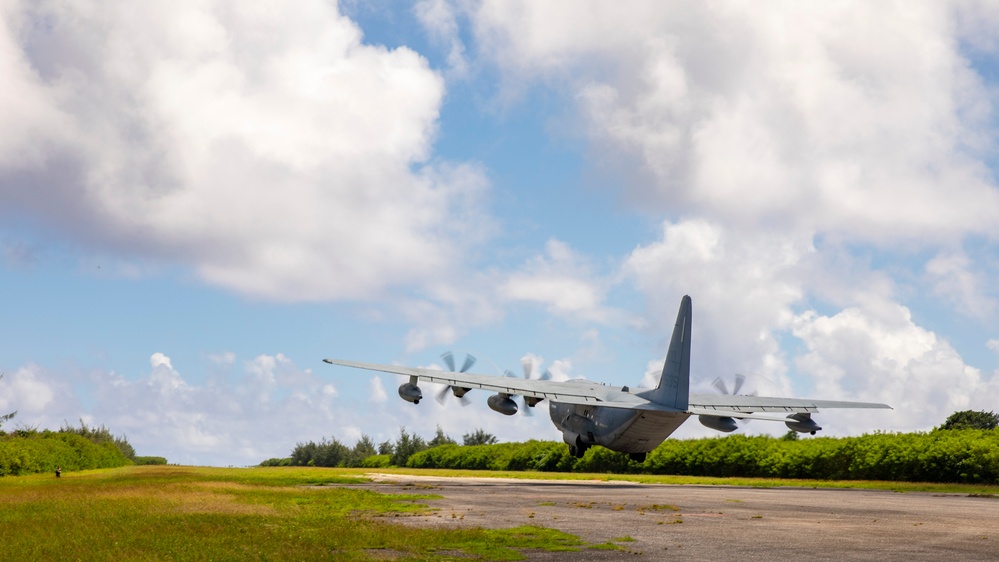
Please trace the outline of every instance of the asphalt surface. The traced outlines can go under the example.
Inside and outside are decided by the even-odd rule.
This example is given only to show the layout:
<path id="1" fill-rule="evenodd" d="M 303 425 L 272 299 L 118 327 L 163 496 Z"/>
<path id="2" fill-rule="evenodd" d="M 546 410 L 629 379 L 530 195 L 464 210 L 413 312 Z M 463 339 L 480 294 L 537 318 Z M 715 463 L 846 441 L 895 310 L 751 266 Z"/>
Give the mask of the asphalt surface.
<path id="1" fill-rule="evenodd" d="M 435 511 L 430 515 L 396 519 L 405 524 L 449 527 L 474 526 L 493 528 L 534 525 L 563 530 L 594 544 L 612 541 L 624 548 L 618 551 L 585 550 L 574 553 L 526 552 L 530 560 L 612 560 L 631 559 L 726 560 L 752 561 L 757 560 L 999 560 L 999 498 L 960 495 L 857 490 L 786 488 L 763 489 L 719 486 L 672 486 L 618 482 L 451 478 L 399 475 L 370 475 L 375 483 L 362 485 L 383 493 L 425 493 L 442 495 L 444 499 L 426 501 Z"/>

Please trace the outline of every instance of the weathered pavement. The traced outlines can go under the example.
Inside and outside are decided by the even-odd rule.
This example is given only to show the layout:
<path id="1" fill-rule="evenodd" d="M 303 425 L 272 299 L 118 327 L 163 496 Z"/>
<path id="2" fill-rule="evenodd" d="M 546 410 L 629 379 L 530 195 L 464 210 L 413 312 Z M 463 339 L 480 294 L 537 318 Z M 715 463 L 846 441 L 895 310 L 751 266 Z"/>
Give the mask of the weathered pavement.
<path id="1" fill-rule="evenodd" d="M 454 478 L 399 475 L 370 475 L 377 483 L 361 485 L 384 493 L 424 493 L 440 495 L 443 499 L 426 501 L 435 511 L 432 515 L 400 518 L 396 521 L 414 525 L 504 527 L 535 525 L 558 529 L 598 544 L 629 536 L 633 541 L 617 542 L 625 551 L 586 550 L 575 553 L 529 553 L 532 560 L 618 560 L 643 555 L 645 559 L 718 560 L 942 560 L 999 560 L 999 498 L 878 491 L 789 488 L 764 489 L 715 486 L 673 486 L 616 482 Z"/>

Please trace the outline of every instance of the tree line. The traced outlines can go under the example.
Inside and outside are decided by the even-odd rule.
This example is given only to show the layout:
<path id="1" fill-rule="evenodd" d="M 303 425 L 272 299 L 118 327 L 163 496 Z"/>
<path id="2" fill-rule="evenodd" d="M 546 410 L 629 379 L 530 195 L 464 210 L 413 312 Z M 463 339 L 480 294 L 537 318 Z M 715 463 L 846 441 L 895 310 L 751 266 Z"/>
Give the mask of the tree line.
<path id="1" fill-rule="evenodd" d="M 953 414 L 940 426 L 929 432 L 897 433 L 879 432 L 854 437 L 798 439 L 798 434 L 790 430 L 784 437 L 734 435 L 688 440 L 666 440 L 641 463 L 632 462 L 627 456 L 599 447 L 590 448 L 581 460 L 573 458 L 562 443 L 534 441 L 467 448 L 448 446 L 426 450 L 409 457 L 406 467 L 433 468 L 660 474 L 729 477 L 765 477 L 839 480 L 881 480 L 999 484 L 999 417 L 993 412 L 964 411 Z"/>
<path id="2" fill-rule="evenodd" d="M 492 470 L 522 470 L 635 474 L 660 474 L 729 477 L 796 478 L 804 479 L 913 481 L 999 484 L 999 432 L 992 430 L 960 429 L 948 431 L 940 430 L 918 433 L 874 433 L 856 437 L 800 439 L 737 435 L 687 440 L 668 440 L 649 454 L 643 463 L 632 462 L 627 456 L 599 447 L 590 448 L 580 460 L 572 457 L 563 443 L 535 441 L 471 447 L 448 445 L 419 452 L 408 459 L 407 467 Z"/>
<path id="3" fill-rule="evenodd" d="M 42 430 L 30 427 L 21 427 L 10 433 L 3 430 L 3 424 L 13 419 L 17 415 L 17 410 L 0 416 L 0 476 L 26 474 L 55 471 L 57 467 L 62 471 L 117 467 L 129 464 L 166 464 L 166 459 L 162 457 L 138 456 L 126 436 L 116 436 L 105 426 L 89 426 L 81 419 L 79 428 L 65 423 L 58 431 Z"/>
<path id="4" fill-rule="evenodd" d="M 45 430 L 40 431 L 34 428 L 19 428 L 9 433 L 0 429 L 0 476 L 17 475 L 54 471 L 58 467 L 65 471 L 118 467 L 135 462 L 137 458 L 134 449 L 125 436 L 114 435 L 103 425 L 97 427 L 89 426 L 81 420 L 80 427 L 65 425 L 57 431 Z"/>
<path id="5" fill-rule="evenodd" d="M 334 466 L 437 468 L 481 470 L 619 473 L 626 474 L 667 474 L 700 476 L 945 482 L 999 484 L 999 417 L 995 413 L 966 411 L 952 414 L 943 425 L 928 432 L 899 433 L 879 432 L 853 437 L 822 437 L 801 439 L 792 430 L 782 437 L 733 435 L 689 440 L 666 440 L 641 463 L 631 461 L 627 455 L 592 446 L 580 460 L 573 457 L 564 443 L 533 440 L 521 443 L 496 443 L 496 438 L 480 430 L 464 436 L 462 446 L 438 429 L 434 438 L 428 441 L 402 430 L 394 443 L 388 441 L 376 446 L 365 436 L 351 449 L 335 439 L 298 444 L 290 458 L 265 461 L 267 465 Z"/>
<path id="6" fill-rule="evenodd" d="M 363 435 L 353 447 L 349 447 L 333 437 L 329 439 L 323 438 L 318 442 L 312 441 L 296 443 L 290 457 L 266 459 L 260 466 L 308 466 L 331 467 L 364 467 L 375 468 L 393 466 L 406 466 L 410 457 L 419 452 L 445 445 L 457 445 L 456 441 L 444 433 L 438 425 L 434 438 L 427 440 L 418 435 L 408 433 L 404 427 L 400 428 L 400 434 L 394 441 L 388 440 L 376 445 L 369 436 Z M 480 428 L 462 436 L 463 446 L 495 444 L 498 438 Z"/>

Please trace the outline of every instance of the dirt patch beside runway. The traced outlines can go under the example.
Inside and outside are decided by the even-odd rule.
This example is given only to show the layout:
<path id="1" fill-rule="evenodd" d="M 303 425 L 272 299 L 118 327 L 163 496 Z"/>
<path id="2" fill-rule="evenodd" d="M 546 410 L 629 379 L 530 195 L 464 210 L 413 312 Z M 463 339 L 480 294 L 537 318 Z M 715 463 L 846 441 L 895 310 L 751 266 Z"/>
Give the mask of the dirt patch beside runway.
<path id="1" fill-rule="evenodd" d="M 756 488 L 713 486 L 673 486 L 622 482 L 457 478 L 399 475 L 372 475 L 374 484 L 358 485 L 386 493 L 433 493 L 444 497 L 426 502 L 437 511 L 430 515 L 398 519 L 405 524 L 502 528 L 526 524 L 553 528 L 577 535 L 591 543 L 614 542 L 626 550 L 531 554 L 531 560 L 606 560 L 632 558 L 639 553 L 649 559 L 718 560 L 727 559 L 750 560 L 798 559 L 821 560 L 999 560 L 999 498 L 846 489 Z"/>

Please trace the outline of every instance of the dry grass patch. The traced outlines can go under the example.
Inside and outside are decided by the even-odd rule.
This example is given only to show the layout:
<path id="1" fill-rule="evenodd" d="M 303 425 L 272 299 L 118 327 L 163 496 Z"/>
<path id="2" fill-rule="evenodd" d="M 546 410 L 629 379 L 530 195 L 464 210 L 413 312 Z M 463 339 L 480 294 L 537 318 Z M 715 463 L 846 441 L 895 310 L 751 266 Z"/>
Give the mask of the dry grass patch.
<path id="1" fill-rule="evenodd" d="M 649 505 L 640 506 L 635 510 L 644 515 L 648 511 L 654 512 L 671 511 L 679 511 L 680 508 L 676 506 L 667 504 L 653 504 Z"/>
<path id="2" fill-rule="evenodd" d="M 73 478 L 0 477 L 0 540 L 6 560 L 43 560 L 73 558 L 84 560 L 251 559 L 367 560 L 377 556 L 415 560 L 463 557 L 478 559 L 520 559 L 522 550 L 570 550 L 584 544 L 576 537 L 553 530 L 530 526 L 504 530 L 416 528 L 398 525 L 373 515 L 426 513 L 429 507 L 423 502 L 436 496 L 407 494 L 389 495 L 356 488 L 337 487 L 330 484 L 358 480 L 327 469 L 217 469 L 151 466 L 73 474 Z"/>
<path id="3" fill-rule="evenodd" d="M 229 515 L 233 514 L 248 515 L 278 515 L 278 511 L 273 505 L 240 503 L 235 496 L 205 491 L 200 492 L 180 494 L 168 500 L 167 505 L 163 507 L 169 511 L 182 514 L 192 514 L 196 513 L 209 514 L 224 514 Z"/>

